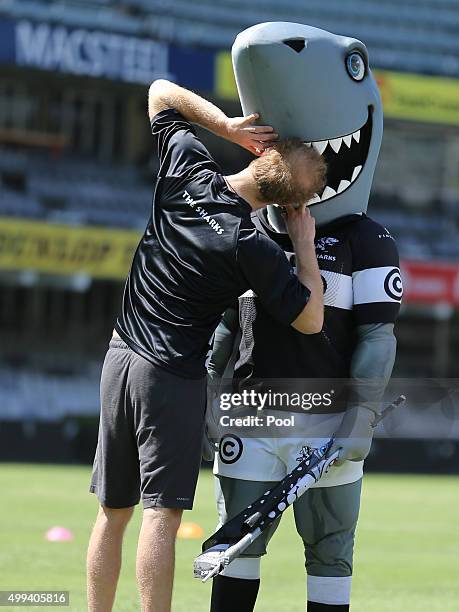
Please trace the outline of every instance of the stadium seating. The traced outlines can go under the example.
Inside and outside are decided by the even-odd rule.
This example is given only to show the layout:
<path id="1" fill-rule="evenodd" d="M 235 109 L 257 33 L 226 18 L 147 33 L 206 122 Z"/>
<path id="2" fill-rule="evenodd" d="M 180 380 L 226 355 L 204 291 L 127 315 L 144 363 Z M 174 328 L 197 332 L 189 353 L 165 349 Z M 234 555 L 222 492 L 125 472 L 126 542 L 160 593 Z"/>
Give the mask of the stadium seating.
<path id="1" fill-rule="evenodd" d="M 0 189 L 0 215 L 39 218 L 57 222 L 98 225 L 138 229 L 143 229 L 148 217 L 152 194 L 152 186 L 144 185 L 133 167 L 109 166 L 72 158 L 59 161 L 35 154 L 23 152 L 19 153 L 5 148 L 0 148 L 0 177 L 13 175 L 23 176 L 24 190 L 14 190 L 3 185 Z"/>
<path id="2" fill-rule="evenodd" d="M 288 0 L 254 0 L 249 4 L 243 0 L 193 0 L 126 0 L 122 1 L 96 0 L 36 0 L 32 1 L 6 3 L 9 13 L 15 16 L 39 19 L 54 19 L 64 24 L 85 27 L 99 27 L 126 33 L 149 35 L 172 42 L 217 48 L 229 48 L 239 30 L 261 21 L 297 21 L 363 39 L 369 48 L 373 65 L 383 68 L 451 76 L 459 76 L 459 17 L 455 0 L 346 0 L 309 0 L 305 2 L 292 2 Z"/>
<path id="3" fill-rule="evenodd" d="M 96 163 L 69 156 L 61 160 L 52 160 L 33 153 L 17 152 L 0 147 L 0 179 L 5 174 L 19 176 L 23 173 L 24 191 L 13 190 L 9 187 L 0 185 L 0 215 L 41 219 L 57 223 L 84 224 L 140 230 L 144 228 L 150 212 L 153 183 L 148 184 L 139 172 L 133 167 Z M 421 212 L 408 212 L 402 201 L 390 194 L 377 192 L 373 195 L 370 207 L 371 215 L 389 229 L 398 240 L 401 253 L 404 258 L 457 260 L 459 256 L 459 216 L 457 203 L 441 216 L 435 214 L 441 205 L 423 207 Z M 436 239 L 441 234 L 442 240 Z"/>
<path id="4" fill-rule="evenodd" d="M 435 259 L 457 261 L 459 257 L 459 242 L 458 219 L 441 216 L 435 216 L 434 212 L 409 214 L 405 211 L 398 211 L 393 208 L 387 208 L 387 201 L 385 207 L 371 206 L 371 216 L 385 227 L 389 228 L 390 232 L 396 237 L 401 255 L 406 259 L 425 260 Z M 439 235 L 442 239 L 438 240 Z"/>
<path id="5" fill-rule="evenodd" d="M 31 217 L 36 217 L 38 218 L 43 216 L 43 210 L 38 199 L 28 194 L 20 193 L 8 189 L 2 188 L 0 191 L 0 215 L 8 216 Z"/>
<path id="6" fill-rule="evenodd" d="M 3 2 L 1 12 L 14 17 L 50 20 L 73 26 L 94 27 L 181 43 L 228 50 L 239 30 L 261 21 L 282 20 L 303 22 L 363 39 L 368 44 L 373 64 L 378 67 L 443 75 L 459 75 L 459 14 L 456 0 L 338 0 L 293 2 L 289 0 L 253 0 L 249 4 L 244 0 L 118 0 L 26 0 L 22 2 Z M 0 146 L 0 215 L 42 219 L 58 222 L 142 229 L 149 214 L 152 185 L 135 167 L 100 163 L 70 155 L 58 159 Z M 379 163 L 371 205 L 371 214 L 389 228 L 398 239 L 402 256 L 409 258 L 457 259 L 459 253 L 458 202 L 435 202 L 444 217 L 437 219 L 433 213 L 433 201 L 437 196 L 442 157 L 439 139 L 427 145 L 433 149 L 430 157 L 425 155 L 426 146 L 419 146 L 415 139 L 410 145 L 405 133 L 397 139 L 387 130 Z M 392 181 L 406 191 L 395 196 L 383 190 L 386 176 L 397 177 Z M 404 204 L 418 202 L 424 204 L 420 211 Z M 407 173 L 416 174 L 415 180 L 406 180 Z M 434 240 L 440 234 L 443 240 Z"/>
<path id="7" fill-rule="evenodd" d="M 32 420 L 57 421 L 65 417 L 97 414 L 99 402 L 99 376 L 95 375 L 90 378 L 74 372 L 68 376 L 47 374 L 43 372 L 3 367 L 0 370 L 0 377 L 1 417 L 3 421 L 27 419 Z"/>

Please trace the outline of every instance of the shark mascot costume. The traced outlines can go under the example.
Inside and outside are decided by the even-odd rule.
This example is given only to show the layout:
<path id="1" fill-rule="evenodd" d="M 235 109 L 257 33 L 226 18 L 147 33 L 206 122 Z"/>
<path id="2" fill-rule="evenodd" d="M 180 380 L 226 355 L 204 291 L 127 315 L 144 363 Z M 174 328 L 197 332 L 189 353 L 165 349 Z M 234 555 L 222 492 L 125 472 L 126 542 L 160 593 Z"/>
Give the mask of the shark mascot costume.
<path id="1" fill-rule="evenodd" d="M 274 321 L 252 293 L 243 295 L 234 309 L 227 310 L 216 334 L 209 370 L 210 378 L 261 379 L 334 379 L 369 380 L 377 384 L 364 385 L 364 391 L 350 391 L 343 405 L 313 407 L 295 416 L 295 428 L 278 436 L 245 437 L 240 428 L 228 443 L 227 432 L 221 437 L 214 467 L 220 486 L 219 504 L 220 522 L 225 523 L 287 474 L 310 447 L 318 446 L 335 433 L 341 460 L 294 505 L 296 528 L 305 548 L 308 611 L 349 610 L 354 538 L 359 509 L 363 461 L 370 449 L 375 415 L 394 363 L 396 346 L 393 330 L 402 297 L 402 290 L 397 250 L 389 231 L 365 215 L 382 136 L 382 111 L 379 93 L 369 65 L 367 49 L 362 42 L 301 24 L 287 23 L 264 23 L 245 30 L 236 39 L 232 52 L 238 90 L 244 114 L 259 112 L 261 123 L 272 125 L 282 138 L 299 137 L 323 155 L 328 165 L 327 186 L 308 203 L 316 222 L 316 250 L 324 285 L 325 322 L 321 334 L 303 335 Z M 261 537 L 213 582 L 211 612 L 253 611 L 260 582 L 260 561 L 272 532 Z M 294 268 L 293 250 L 280 208 L 273 205 L 251 216 L 257 228 L 281 245 Z"/>

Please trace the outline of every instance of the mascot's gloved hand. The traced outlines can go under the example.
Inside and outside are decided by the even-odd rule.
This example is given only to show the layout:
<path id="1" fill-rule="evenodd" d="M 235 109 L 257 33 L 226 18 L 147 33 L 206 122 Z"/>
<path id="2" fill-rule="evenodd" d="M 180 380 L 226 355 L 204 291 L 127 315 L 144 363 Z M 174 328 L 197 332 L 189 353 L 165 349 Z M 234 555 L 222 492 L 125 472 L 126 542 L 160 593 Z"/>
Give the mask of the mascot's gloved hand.
<path id="1" fill-rule="evenodd" d="M 353 406 L 348 409 L 344 415 L 342 422 L 338 430 L 335 434 L 335 441 L 330 452 L 332 453 L 339 449 L 339 457 L 334 464 L 340 466 L 345 460 L 356 461 L 360 461 L 365 459 L 369 453 L 371 446 L 374 430 L 374 424 L 377 414 L 372 410 L 363 406 Z"/>

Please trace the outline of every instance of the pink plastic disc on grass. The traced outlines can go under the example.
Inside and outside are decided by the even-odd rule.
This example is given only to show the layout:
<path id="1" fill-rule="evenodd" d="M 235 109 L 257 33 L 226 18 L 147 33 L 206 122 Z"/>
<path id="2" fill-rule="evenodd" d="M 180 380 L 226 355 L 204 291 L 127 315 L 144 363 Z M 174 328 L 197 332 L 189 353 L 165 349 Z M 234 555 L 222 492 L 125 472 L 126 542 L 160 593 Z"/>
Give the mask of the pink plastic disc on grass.
<path id="1" fill-rule="evenodd" d="M 58 541 L 68 541 L 73 540 L 74 537 L 72 532 L 68 529 L 60 526 L 56 526 L 51 528 L 46 532 L 45 537 L 46 540 L 55 542 Z"/>

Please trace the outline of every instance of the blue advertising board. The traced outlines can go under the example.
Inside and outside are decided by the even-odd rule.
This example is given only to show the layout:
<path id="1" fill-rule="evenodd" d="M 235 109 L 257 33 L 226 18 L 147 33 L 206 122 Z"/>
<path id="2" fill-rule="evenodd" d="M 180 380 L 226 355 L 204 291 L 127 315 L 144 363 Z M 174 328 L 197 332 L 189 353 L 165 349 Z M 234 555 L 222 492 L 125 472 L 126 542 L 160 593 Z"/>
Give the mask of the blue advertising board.
<path id="1" fill-rule="evenodd" d="M 109 79 L 133 83 L 148 84 L 158 78 L 164 78 L 178 82 L 182 85 L 206 91 L 214 91 L 214 52 L 209 50 L 175 46 L 165 42 L 95 29 L 73 28 L 48 22 L 37 22 L 26 19 L 18 20 L 0 18 L 0 63 L 69 74 Z"/>

